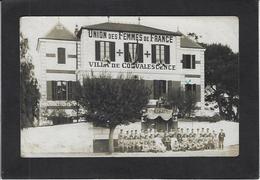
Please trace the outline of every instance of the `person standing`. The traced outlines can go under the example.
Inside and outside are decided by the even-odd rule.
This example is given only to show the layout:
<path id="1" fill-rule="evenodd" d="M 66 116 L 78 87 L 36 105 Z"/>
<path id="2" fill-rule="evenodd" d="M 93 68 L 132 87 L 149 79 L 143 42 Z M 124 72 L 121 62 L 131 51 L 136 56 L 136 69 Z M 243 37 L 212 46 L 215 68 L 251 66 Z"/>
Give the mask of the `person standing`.
<path id="1" fill-rule="evenodd" d="M 121 129 L 119 134 L 118 135 L 118 147 L 120 152 L 124 152 L 124 138 L 123 129 Z"/>
<path id="2" fill-rule="evenodd" d="M 187 128 L 186 131 L 186 135 L 189 136 L 190 132 L 189 133 L 189 128 Z"/>
<path id="3" fill-rule="evenodd" d="M 134 151 L 134 140 L 135 142 L 134 138 L 134 134 L 132 129 L 130 132 L 129 141 L 129 145 L 130 143 L 129 147 L 129 151 L 132 152 Z"/>
<path id="4" fill-rule="evenodd" d="M 169 135 L 166 131 L 165 133 L 164 136 L 163 140 L 164 138 L 164 144 L 166 148 L 166 150 L 170 150 L 171 148 L 171 140 Z"/>
<path id="5" fill-rule="evenodd" d="M 212 133 L 213 135 L 214 149 L 217 149 L 218 145 L 218 141 L 217 132 L 216 134 L 214 129 Z"/>
<path id="6" fill-rule="evenodd" d="M 224 134 L 223 129 L 221 129 L 221 131 L 218 136 L 219 140 L 219 148 L 222 149 L 224 148 L 224 144 L 225 132 Z"/>
<path id="7" fill-rule="evenodd" d="M 124 138 L 124 152 L 128 152 L 129 150 L 130 143 L 128 142 L 130 142 L 129 139 L 129 131 L 127 130 L 125 135 Z"/>
<path id="8" fill-rule="evenodd" d="M 200 136 L 203 138 L 204 136 L 205 138 L 205 135 L 204 128 L 202 128 Z"/>
<path id="9" fill-rule="evenodd" d="M 133 151 L 136 152 L 138 151 L 139 137 L 137 130 L 136 129 L 134 134 L 133 141 Z"/>
<path id="10" fill-rule="evenodd" d="M 176 136 L 179 143 L 182 141 L 182 132 L 178 131 L 180 130 L 178 128 L 177 136 Z"/>
<path id="11" fill-rule="evenodd" d="M 207 128 L 206 131 L 205 136 L 208 137 L 210 133 L 209 130 L 209 128 Z"/>

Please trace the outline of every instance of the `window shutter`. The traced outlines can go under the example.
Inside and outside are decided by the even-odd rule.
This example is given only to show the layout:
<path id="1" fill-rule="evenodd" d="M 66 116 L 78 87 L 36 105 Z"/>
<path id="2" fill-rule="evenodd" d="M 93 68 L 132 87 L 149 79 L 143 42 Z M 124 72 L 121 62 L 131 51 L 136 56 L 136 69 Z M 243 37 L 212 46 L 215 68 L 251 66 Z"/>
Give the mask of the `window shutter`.
<path id="1" fill-rule="evenodd" d="M 65 64 L 65 57 L 66 59 L 65 52 L 65 48 L 58 48 L 57 52 L 58 50 L 57 55 L 58 53 L 58 64 Z"/>
<path id="2" fill-rule="evenodd" d="M 168 94 L 172 95 L 173 94 L 173 90 L 172 83 L 173 85 L 172 81 L 168 81 Z"/>
<path id="3" fill-rule="evenodd" d="M 71 89 L 72 99 L 70 100 L 75 100 L 76 86 L 76 82 L 72 81 L 72 91 Z"/>
<path id="4" fill-rule="evenodd" d="M 52 100 L 57 100 L 57 82 L 55 81 L 51 81 L 52 85 Z"/>
<path id="5" fill-rule="evenodd" d="M 110 42 L 109 44 L 110 48 L 109 46 L 110 52 L 110 58 L 111 62 L 115 62 L 115 42 Z"/>
<path id="6" fill-rule="evenodd" d="M 100 41 L 95 41 L 95 57 L 96 61 L 100 61 Z"/>
<path id="7" fill-rule="evenodd" d="M 150 99 L 153 99 L 154 98 L 153 93 L 154 95 L 153 91 L 154 93 L 154 84 L 153 80 L 143 80 L 145 81 L 145 85 L 150 91 Z"/>
<path id="8" fill-rule="evenodd" d="M 152 63 L 156 63 L 156 45 L 152 45 Z"/>
<path id="9" fill-rule="evenodd" d="M 185 84 L 185 92 L 189 91 L 188 90 L 188 84 Z"/>
<path id="10" fill-rule="evenodd" d="M 143 63 L 143 44 L 138 44 L 138 49 L 139 47 L 138 51 L 139 49 L 138 54 L 138 61 L 139 63 Z"/>
<path id="11" fill-rule="evenodd" d="M 52 94 L 52 81 L 47 81 L 47 100 L 53 100 L 52 97 L 53 97 Z"/>
<path id="12" fill-rule="evenodd" d="M 186 68 L 186 63 L 187 59 L 186 61 L 186 55 L 183 54 L 183 58 L 182 62 L 183 64 L 183 68 Z"/>
<path id="13" fill-rule="evenodd" d="M 165 64 L 170 64 L 170 51 L 169 46 L 164 46 L 165 50 L 164 48 L 164 52 L 165 54 L 164 53 L 165 59 Z"/>
<path id="14" fill-rule="evenodd" d="M 192 55 L 192 69 L 195 69 L 195 55 Z"/>
<path id="15" fill-rule="evenodd" d="M 186 55 L 186 67 L 187 69 L 191 69 L 192 67 L 192 63 L 191 60 L 192 62 L 191 55 Z"/>
<path id="16" fill-rule="evenodd" d="M 124 56 L 125 62 L 129 62 L 129 44 L 128 43 L 124 43 Z"/>
<path id="17" fill-rule="evenodd" d="M 159 94 L 160 92 L 159 93 L 160 89 L 160 81 L 158 80 L 154 80 L 154 99 L 158 99 L 159 98 Z"/>
<path id="18" fill-rule="evenodd" d="M 166 81 L 164 80 L 159 81 L 161 82 L 161 91 L 164 95 L 166 92 Z M 161 93 L 160 96 L 162 95 Z"/>
<path id="19" fill-rule="evenodd" d="M 172 81 L 173 96 L 174 97 L 176 98 L 180 96 L 181 94 L 180 95 L 181 91 L 181 82 L 179 81 Z"/>
<path id="20" fill-rule="evenodd" d="M 196 85 L 196 101 L 199 102 L 201 101 L 201 86 L 200 85 Z"/>
<path id="21" fill-rule="evenodd" d="M 74 83 L 72 81 L 68 81 L 67 83 L 68 89 L 67 87 L 68 91 L 68 95 L 67 100 L 73 100 L 72 97 L 72 87 L 73 89 L 72 85 Z"/>

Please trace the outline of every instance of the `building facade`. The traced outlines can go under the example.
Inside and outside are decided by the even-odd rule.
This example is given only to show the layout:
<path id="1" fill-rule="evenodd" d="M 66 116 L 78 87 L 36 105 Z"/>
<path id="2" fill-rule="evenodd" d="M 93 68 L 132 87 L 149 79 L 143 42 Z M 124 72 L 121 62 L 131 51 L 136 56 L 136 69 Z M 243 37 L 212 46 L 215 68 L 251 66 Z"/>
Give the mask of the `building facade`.
<path id="1" fill-rule="evenodd" d="M 110 74 L 113 78 L 117 78 L 119 74 L 125 74 L 130 73 L 144 79 L 146 84 L 152 91 L 150 98 L 149 104 L 154 105 L 160 97 L 167 95 L 169 93 L 176 93 L 181 89 L 194 92 L 196 95 L 197 106 L 201 109 L 196 113 L 203 116 L 204 102 L 204 53 L 205 49 L 198 44 L 182 34 L 181 32 L 172 32 L 145 26 L 138 24 L 132 24 L 112 23 L 108 22 L 87 26 L 83 26 L 79 29 L 76 28 L 74 33 L 68 31 L 64 26 L 59 23 L 44 37 L 38 39 L 38 44 L 37 48 L 41 65 L 41 75 L 39 79 L 41 97 L 40 104 L 41 114 L 52 111 L 55 109 L 64 109 L 69 114 L 76 113 L 73 109 L 74 104 L 73 97 L 73 89 L 75 81 L 82 81 L 84 77 L 90 73 L 98 74 L 105 72 Z M 42 114 L 42 123 L 46 120 Z"/>

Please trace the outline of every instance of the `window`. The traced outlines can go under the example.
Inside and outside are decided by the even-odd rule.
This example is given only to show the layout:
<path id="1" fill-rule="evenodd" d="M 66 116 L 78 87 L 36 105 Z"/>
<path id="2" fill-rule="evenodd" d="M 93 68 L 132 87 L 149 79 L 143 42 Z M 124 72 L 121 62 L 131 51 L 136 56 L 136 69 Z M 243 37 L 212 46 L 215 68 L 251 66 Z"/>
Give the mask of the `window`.
<path id="1" fill-rule="evenodd" d="M 154 99 L 157 99 L 166 94 L 166 81 L 164 80 L 154 80 Z"/>
<path id="2" fill-rule="evenodd" d="M 196 84 L 185 84 L 185 92 L 190 92 L 188 93 L 196 94 Z"/>
<path id="3" fill-rule="evenodd" d="M 193 55 L 183 54 L 183 68 L 188 69 L 195 69 L 195 55 Z"/>
<path id="4" fill-rule="evenodd" d="M 167 45 L 152 45 L 152 63 L 159 63 L 166 64 L 170 64 L 170 53 L 169 46 Z"/>
<path id="5" fill-rule="evenodd" d="M 115 60 L 115 44 L 114 42 L 102 41 L 96 41 L 95 44 L 96 57 L 96 61 L 104 61 L 106 60 L 114 62 Z"/>
<path id="6" fill-rule="evenodd" d="M 135 43 L 125 43 L 124 46 L 125 57 L 123 58 L 125 58 L 125 62 L 136 62 L 143 63 L 143 44 Z"/>
<path id="7" fill-rule="evenodd" d="M 58 56 L 58 64 L 65 64 L 66 62 L 65 56 L 66 58 L 65 53 L 65 48 L 58 48 L 58 54 L 57 52 Z"/>
<path id="8" fill-rule="evenodd" d="M 68 81 L 47 81 L 47 100 L 73 100 L 73 93 L 74 83 L 76 82 Z"/>
<path id="9" fill-rule="evenodd" d="M 67 82 L 63 81 L 60 81 L 56 82 L 56 87 L 55 89 L 56 93 L 55 91 L 56 96 L 56 100 L 64 100 L 68 99 L 66 98 L 67 92 L 66 94 L 67 90 Z"/>

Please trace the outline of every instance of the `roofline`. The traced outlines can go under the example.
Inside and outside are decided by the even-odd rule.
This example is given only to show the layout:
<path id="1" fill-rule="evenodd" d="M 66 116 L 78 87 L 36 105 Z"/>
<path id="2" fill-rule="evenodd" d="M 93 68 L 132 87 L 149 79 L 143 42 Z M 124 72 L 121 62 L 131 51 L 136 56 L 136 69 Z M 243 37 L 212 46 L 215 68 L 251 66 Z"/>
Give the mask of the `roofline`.
<path id="1" fill-rule="evenodd" d="M 37 38 L 40 39 L 53 40 L 57 40 L 70 41 L 80 41 L 77 39 L 74 40 L 70 39 L 66 39 L 52 38 Z"/>
<path id="2" fill-rule="evenodd" d="M 68 39 L 62 39 L 48 38 L 38 38 L 37 41 L 36 52 L 38 50 L 39 40 L 43 39 L 44 40 L 54 40 L 65 41 L 69 41 L 73 42 L 73 41 L 77 42 L 81 41 L 78 39 L 74 40 Z"/>
<path id="3" fill-rule="evenodd" d="M 184 48 L 195 49 L 204 49 L 205 50 L 207 48 L 199 47 L 190 47 L 180 46 L 180 48 Z"/>
<path id="4" fill-rule="evenodd" d="M 82 31 L 83 29 L 94 30 L 101 30 L 111 32 L 124 32 L 137 33 L 141 33 L 137 31 L 130 31 L 114 30 L 107 30 L 103 28 L 95 28 L 81 27 L 77 35 L 77 37 L 81 37 Z M 143 34 L 150 34 L 165 35 L 169 35 L 178 36 L 182 36 L 182 34 L 180 33 L 175 32 L 169 33 L 157 33 L 141 32 Z"/>

